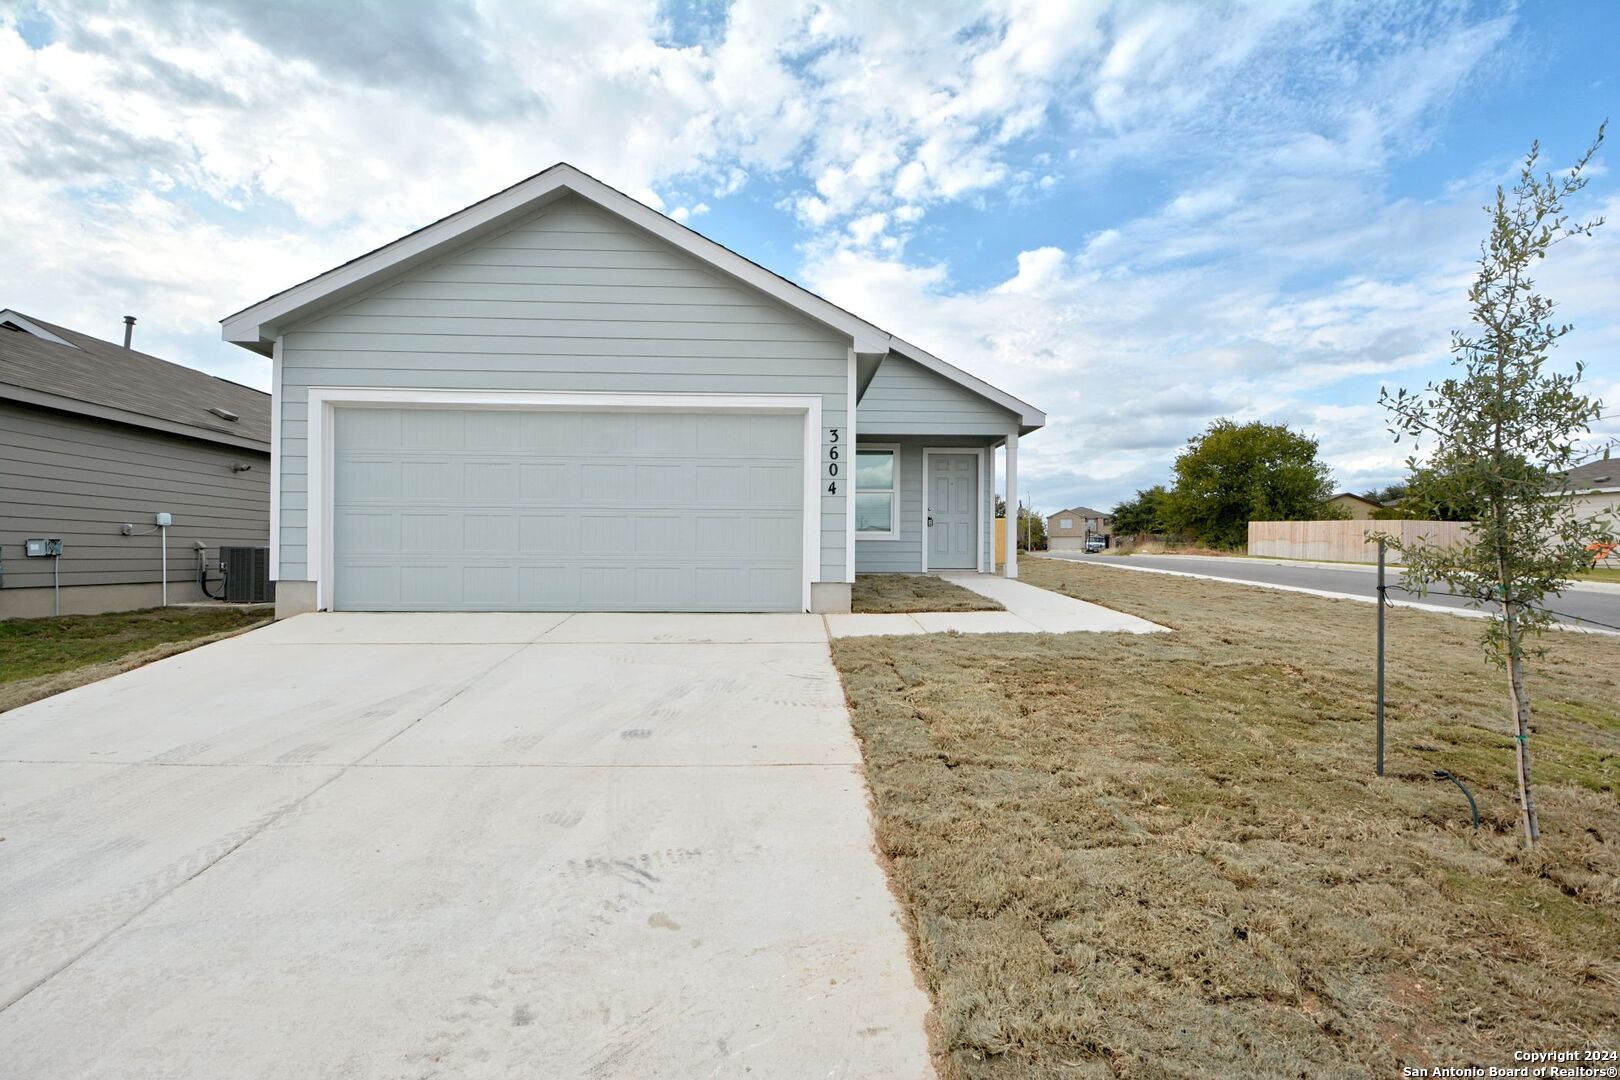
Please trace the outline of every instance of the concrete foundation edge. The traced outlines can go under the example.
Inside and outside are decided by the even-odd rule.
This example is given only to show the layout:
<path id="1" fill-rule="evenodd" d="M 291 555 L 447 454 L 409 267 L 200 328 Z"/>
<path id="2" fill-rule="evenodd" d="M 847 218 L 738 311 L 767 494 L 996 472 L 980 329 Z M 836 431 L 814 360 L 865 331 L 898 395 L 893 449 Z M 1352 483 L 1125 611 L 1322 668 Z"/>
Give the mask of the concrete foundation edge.
<path id="1" fill-rule="evenodd" d="M 293 581 L 283 580 L 276 583 L 276 595 L 275 618 L 281 619 L 316 611 L 316 583 L 311 581 Z"/>
<path id="2" fill-rule="evenodd" d="M 852 584 L 844 582 L 811 583 L 811 611 L 820 614 L 839 614 L 852 612 Z"/>

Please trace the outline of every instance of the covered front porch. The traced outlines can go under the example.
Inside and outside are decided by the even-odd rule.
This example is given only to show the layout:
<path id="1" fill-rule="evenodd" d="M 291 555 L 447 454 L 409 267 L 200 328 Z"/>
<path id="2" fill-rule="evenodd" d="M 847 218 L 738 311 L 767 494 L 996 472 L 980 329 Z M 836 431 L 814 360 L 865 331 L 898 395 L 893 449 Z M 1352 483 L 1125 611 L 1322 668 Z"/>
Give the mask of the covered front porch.
<path id="1" fill-rule="evenodd" d="M 919 573 L 941 571 L 991 572 L 995 570 L 995 507 L 998 494 L 1015 504 L 1006 492 L 1016 490 L 1017 435 L 875 434 L 862 430 L 857 441 L 855 509 L 853 525 L 856 573 Z M 1003 571 L 1008 578 L 1017 577 L 1016 520 L 1004 525 L 1009 551 Z"/>

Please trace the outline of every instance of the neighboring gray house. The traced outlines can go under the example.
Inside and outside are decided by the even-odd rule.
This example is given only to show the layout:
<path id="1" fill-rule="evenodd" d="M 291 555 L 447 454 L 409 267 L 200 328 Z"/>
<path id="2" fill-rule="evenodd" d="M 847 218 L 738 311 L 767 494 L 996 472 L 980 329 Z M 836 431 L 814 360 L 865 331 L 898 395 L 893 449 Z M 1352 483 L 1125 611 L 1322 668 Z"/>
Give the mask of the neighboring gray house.
<path id="1" fill-rule="evenodd" d="M 1094 535 L 1111 537 L 1113 520 L 1111 514 L 1085 506 L 1079 506 L 1050 515 L 1047 520 L 1048 551 L 1083 550 L 1087 536 Z"/>
<path id="2" fill-rule="evenodd" d="M 158 606 L 163 595 L 164 532 L 155 525 L 159 512 L 172 515 L 167 533 L 168 601 L 174 603 L 204 599 L 196 586 L 199 544 L 216 560 L 221 545 L 263 546 L 269 537 L 269 395 L 9 310 L 0 310 L 0 618 L 109 611 Z M 28 557 L 27 541 L 61 540 L 61 555 Z"/>
<path id="3" fill-rule="evenodd" d="M 1620 537 L 1620 459 L 1601 458 L 1570 469 L 1565 476 L 1570 492 L 1569 498 L 1579 517 L 1605 525 L 1610 530 Z M 1605 565 L 1620 563 L 1620 553 L 1611 554 Z"/>
<path id="4" fill-rule="evenodd" d="M 1042 412 L 816 296 L 563 163 L 498 194 L 223 320 L 223 338 L 273 358 L 275 413 L 272 556 L 280 614 L 316 609 L 847 611 L 856 571 L 990 570 L 995 450 L 1002 447 L 1015 486 L 1018 437 L 1044 425 Z"/>

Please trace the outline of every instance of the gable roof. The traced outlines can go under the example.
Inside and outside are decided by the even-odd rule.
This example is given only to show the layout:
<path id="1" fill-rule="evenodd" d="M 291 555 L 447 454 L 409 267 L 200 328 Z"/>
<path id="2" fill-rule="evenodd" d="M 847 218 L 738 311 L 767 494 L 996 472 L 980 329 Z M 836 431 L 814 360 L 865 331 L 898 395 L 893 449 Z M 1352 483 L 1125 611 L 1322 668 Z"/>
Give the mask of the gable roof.
<path id="1" fill-rule="evenodd" d="M 264 392 L 4 308 L 0 313 L 0 398 L 263 451 L 270 449 L 270 396 Z M 218 409 L 238 416 L 234 422 L 209 410 Z"/>
<path id="2" fill-rule="evenodd" d="M 1565 482 L 1571 491 L 1611 491 L 1620 490 L 1620 460 L 1603 458 L 1569 469 L 1565 474 Z"/>
<path id="3" fill-rule="evenodd" d="M 491 234 L 520 217 L 568 195 L 577 195 L 850 339 L 858 356 L 879 357 L 895 351 L 1017 414 L 1026 432 L 1045 425 L 1045 413 L 884 330 L 691 229 L 568 164 L 561 162 L 512 186 L 374 250 L 244 308 L 222 320 L 223 339 L 269 356 L 279 328 L 367 289 L 382 277 L 396 275 L 434 258 L 445 245 Z"/>
<path id="4" fill-rule="evenodd" d="M 1383 504 L 1376 501 L 1348 491 L 1335 493 L 1326 500 L 1330 502 L 1342 499 L 1350 499 L 1378 509 L 1384 509 Z"/>
<path id="5" fill-rule="evenodd" d="M 1084 518 L 1108 518 L 1113 516 L 1111 512 L 1107 512 L 1084 506 L 1080 506 L 1064 510 L 1048 515 L 1048 520 L 1066 515 Z"/>

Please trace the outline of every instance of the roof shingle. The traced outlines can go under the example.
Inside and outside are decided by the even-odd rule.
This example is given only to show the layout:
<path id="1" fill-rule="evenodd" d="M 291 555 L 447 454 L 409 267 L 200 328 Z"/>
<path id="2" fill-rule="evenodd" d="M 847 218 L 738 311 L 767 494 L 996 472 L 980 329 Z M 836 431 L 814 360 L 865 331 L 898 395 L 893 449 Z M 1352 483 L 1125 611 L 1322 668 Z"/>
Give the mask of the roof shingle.
<path id="1" fill-rule="evenodd" d="M 0 383 L 198 429 L 201 438 L 212 432 L 268 444 L 270 437 L 270 394 L 28 316 L 15 313 L 72 345 L 64 345 L 0 325 Z M 237 421 L 228 420 L 210 411 L 215 408 L 237 415 Z"/>

